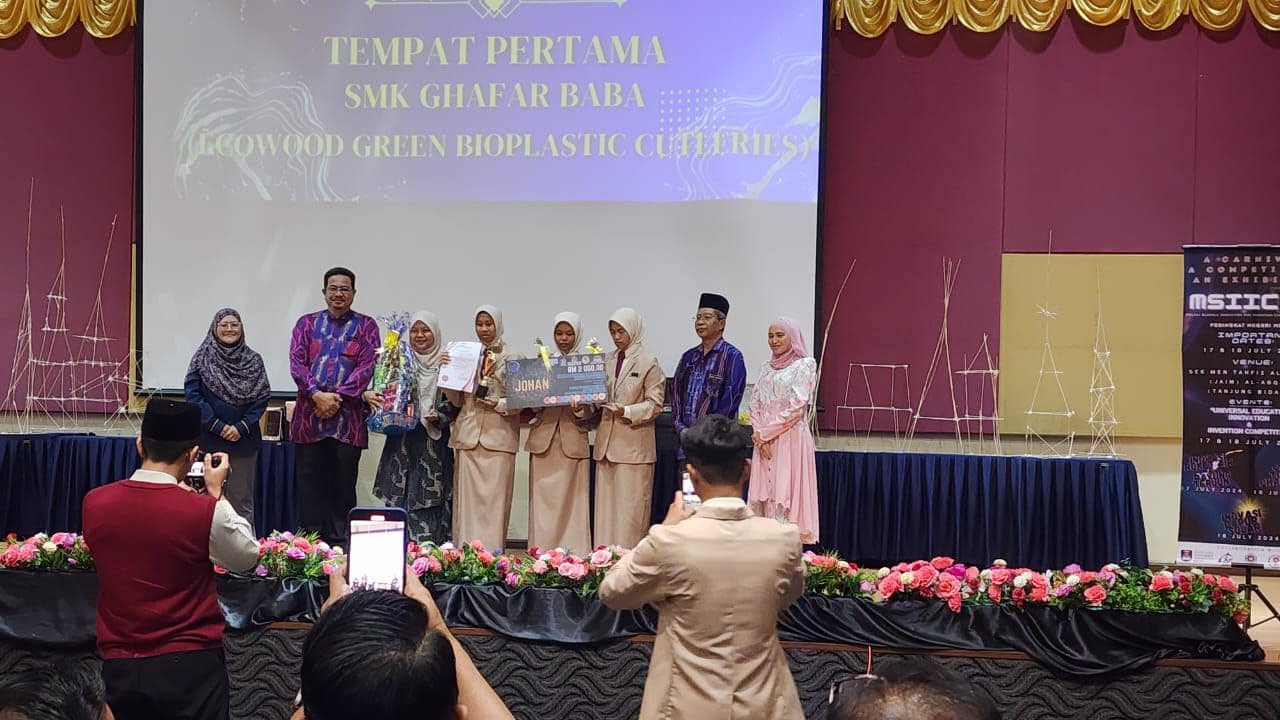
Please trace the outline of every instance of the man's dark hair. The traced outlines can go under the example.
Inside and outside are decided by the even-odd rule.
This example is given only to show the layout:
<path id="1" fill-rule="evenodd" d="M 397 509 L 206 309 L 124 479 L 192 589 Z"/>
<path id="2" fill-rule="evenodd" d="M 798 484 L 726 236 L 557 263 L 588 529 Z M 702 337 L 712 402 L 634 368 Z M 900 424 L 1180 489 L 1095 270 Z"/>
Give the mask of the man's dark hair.
<path id="1" fill-rule="evenodd" d="M 0 718 L 7 720 L 101 720 L 105 715 L 105 689 L 97 663 L 90 661 L 64 661 L 55 663 L 40 663 L 29 666 L 20 671 L 12 671 L 0 674 Z"/>
<path id="2" fill-rule="evenodd" d="M 828 720 L 918 720 L 923 717 L 932 720 L 999 720 L 1001 716 L 988 696 L 965 677 L 928 658 L 907 658 L 887 667 L 878 678 L 853 678 L 839 686 L 839 694 L 829 709 Z"/>
<path id="3" fill-rule="evenodd" d="M 719 415 L 706 415 L 692 426 L 682 431 L 680 438 L 688 463 L 695 467 L 705 481 L 715 485 L 734 485 L 741 481 L 745 464 L 751 454 L 752 442 L 750 436 L 735 420 Z"/>
<path id="4" fill-rule="evenodd" d="M 419 601 L 391 591 L 357 591 L 335 603 L 321 616 L 304 641 L 301 675 L 302 696 L 307 720 L 333 720 L 363 717 L 391 720 L 444 720 L 452 717 L 458 698 L 455 656 L 449 640 L 439 632 L 429 631 L 427 611 Z"/>
<path id="5" fill-rule="evenodd" d="M 351 280 L 351 284 L 353 289 L 355 288 L 356 280 L 354 272 L 344 267 L 339 266 L 331 268 L 325 273 L 323 281 L 324 287 L 327 287 L 329 280 L 335 276 L 345 276 Z"/>
<path id="6" fill-rule="evenodd" d="M 176 441 L 160 440 L 143 436 L 141 440 L 143 460 L 164 464 L 172 464 L 177 462 L 185 456 L 190 450 L 196 446 L 196 442 L 188 441 Z"/>

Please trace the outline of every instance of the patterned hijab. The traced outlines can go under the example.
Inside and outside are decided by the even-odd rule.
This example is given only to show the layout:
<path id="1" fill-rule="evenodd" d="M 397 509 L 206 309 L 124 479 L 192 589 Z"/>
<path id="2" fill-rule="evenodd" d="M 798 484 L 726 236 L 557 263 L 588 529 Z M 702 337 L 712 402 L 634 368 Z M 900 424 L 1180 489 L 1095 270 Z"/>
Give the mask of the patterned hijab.
<path id="1" fill-rule="evenodd" d="M 780 370 L 788 366 L 797 359 L 808 357 L 808 353 L 800 326 L 796 320 L 784 316 L 777 319 L 771 324 L 771 328 L 776 327 L 784 331 L 790 339 L 790 349 L 785 353 L 773 355 L 770 361 L 770 366 L 775 370 Z"/>
<path id="2" fill-rule="evenodd" d="M 223 308 L 216 312 L 206 337 L 193 356 L 187 372 L 198 371 L 203 385 L 213 394 L 232 405 L 243 405 L 262 400 L 270 395 L 270 387 L 262 357 L 246 345 L 243 325 L 240 338 L 234 345 L 226 345 L 217 338 L 217 326 L 225 317 L 233 317 L 240 322 L 240 314 L 232 308 Z"/>
<path id="3" fill-rule="evenodd" d="M 569 312 L 562 312 L 556 316 L 553 325 L 553 341 L 550 347 L 552 354 L 558 356 L 577 354 L 582 344 L 581 317 L 577 313 Z M 574 335 L 574 342 L 573 346 L 568 353 L 562 353 L 554 340 L 554 333 L 560 323 L 566 323 L 573 329 Z"/>

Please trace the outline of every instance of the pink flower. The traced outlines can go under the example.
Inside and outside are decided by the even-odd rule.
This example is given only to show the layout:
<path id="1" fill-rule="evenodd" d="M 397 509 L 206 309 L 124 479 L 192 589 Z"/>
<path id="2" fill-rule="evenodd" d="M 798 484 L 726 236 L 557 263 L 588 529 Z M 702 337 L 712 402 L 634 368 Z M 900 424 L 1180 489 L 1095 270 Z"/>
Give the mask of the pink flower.
<path id="1" fill-rule="evenodd" d="M 305 552 L 310 552 L 315 549 L 313 544 L 304 537 L 297 537 L 292 542 L 293 546 Z"/>
<path id="2" fill-rule="evenodd" d="M 875 584 L 869 581 L 863 581 L 860 586 L 860 589 L 865 593 L 871 594 L 875 592 L 876 588 Z"/>
<path id="3" fill-rule="evenodd" d="M 1015 603 L 1020 607 L 1022 606 L 1026 598 L 1026 592 L 1024 588 L 1015 588 L 1012 593 L 1012 597 Z"/>
<path id="4" fill-rule="evenodd" d="M 78 561 L 74 558 L 68 558 L 67 561 L 68 565 L 73 565 L 73 566 L 78 564 Z"/>
<path id="5" fill-rule="evenodd" d="M 1151 592 L 1162 592 L 1172 589 L 1173 583 L 1171 579 L 1163 575 L 1154 575 L 1149 588 Z"/>
<path id="6" fill-rule="evenodd" d="M 18 563 L 18 546 L 9 546 L 0 558 L 0 564 L 10 568 Z"/>
<path id="7" fill-rule="evenodd" d="M 922 560 L 913 561 L 910 565 L 910 571 L 915 572 L 926 566 L 930 566 L 928 562 Z"/>
<path id="8" fill-rule="evenodd" d="M 1088 584 L 1097 581 L 1097 572 L 1092 572 L 1086 571 L 1081 573 L 1080 574 L 1080 584 Z"/>
<path id="9" fill-rule="evenodd" d="M 495 569 L 500 573 L 505 573 L 509 571 L 510 567 L 510 560 L 505 556 L 500 556 L 495 563 Z"/>
<path id="10" fill-rule="evenodd" d="M 963 580 L 965 578 L 967 571 L 967 567 L 962 564 L 954 564 L 945 569 L 946 573 Z"/>
<path id="11" fill-rule="evenodd" d="M 964 580 L 971 588 L 976 590 L 980 584 L 980 572 L 978 568 L 971 566 L 965 570 Z"/>
<path id="12" fill-rule="evenodd" d="M 1186 595 L 1192 591 L 1192 584 L 1190 578 L 1184 575 L 1179 580 L 1179 590 L 1181 594 Z"/>
<path id="13" fill-rule="evenodd" d="M 1107 590 L 1099 585 L 1093 585 L 1084 591 L 1084 598 L 1093 606 L 1100 606 L 1105 600 L 1107 596 Z"/>
<path id="14" fill-rule="evenodd" d="M 442 549 L 443 562 L 446 564 L 456 563 L 462 559 L 462 551 L 455 549 Z"/>
<path id="15" fill-rule="evenodd" d="M 36 556 L 36 550 L 33 545 L 23 544 L 18 548 L 17 555 L 18 562 L 23 563 L 31 561 Z"/>
<path id="16" fill-rule="evenodd" d="M 280 534 L 280 539 L 286 542 L 290 542 L 294 539 L 294 535 L 290 532 L 286 531 L 286 532 Z"/>
<path id="17" fill-rule="evenodd" d="M 1221 576 L 1218 583 L 1219 587 L 1224 591 L 1233 593 L 1238 591 L 1238 585 L 1229 577 L 1225 576 Z"/>
<path id="18" fill-rule="evenodd" d="M 949 574 L 943 574 L 938 580 L 936 590 L 938 597 L 947 598 L 960 595 L 962 587 L 961 581 Z"/>
<path id="19" fill-rule="evenodd" d="M 606 549 L 599 549 L 592 553 L 590 557 L 590 564 L 594 567 L 601 568 L 608 567 L 612 564 L 613 558 L 612 553 Z"/>
<path id="20" fill-rule="evenodd" d="M 537 575 L 543 575 L 548 571 L 549 567 L 546 561 L 538 560 L 530 567 L 530 571 Z"/>
<path id="21" fill-rule="evenodd" d="M 1033 588 L 1033 589 L 1038 588 L 1042 590 L 1046 589 L 1048 585 L 1048 582 L 1042 574 L 1036 573 L 1032 575 L 1030 582 Z"/>
<path id="22" fill-rule="evenodd" d="M 550 565 L 557 568 L 566 561 L 567 557 L 566 553 L 559 549 L 554 549 L 548 553 L 549 556 L 548 561 Z"/>
<path id="23" fill-rule="evenodd" d="M 899 572 L 897 573 L 905 572 L 910 570 L 910 566 L 906 563 L 899 563 L 891 568 L 893 572 Z"/>
<path id="24" fill-rule="evenodd" d="M 1205 574 L 1203 577 L 1203 581 L 1208 585 L 1212 587 L 1218 585 L 1218 576 L 1211 574 Z"/>
<path id="25" fill-rule="evenodd" d="M 902 585 L 899 573 L 894 573 L 887 576 L 880 581 L 878 587 L 879 593 L 887 599 L 897 592 L 902 591 Z"/>
<path id="26" fill-rule="evenodd" d="M 1001 567 L 991 571 L 990 578 L 992 584 L 997 585 L 1003 585 L 1009 582 L 1013 574 L 1006 568 Z"/>
<path id="27" fill-rule="evenodd" d="M 337 570 L 337 566 L 335 564 L 326 562 L 322 564 L 322 568 L 323 572 L 326 576 L 330 575 Z"/>
<path id="28" fill-rule="evenodd" d="M 1003 595 L 1002 587 L 996 584 L 992 584 L 987 589 L 988 596 L 993 603 L 1000 603 Z"/>
<path id="29" fill-rule="evenodd" d="M 520 577 L 517 573 L 511 572 L 506 574 L 505 579 L 505 584 L 511 588 L 516 588 L 520 583 Z"/>
<path id="30" fill-rule="evenodd" d="M 1033 587 L 1030 597 L 1031 601 L 1037 603 L 1043 603 L 1047 601 L 1048 597 L 1046 586 L 1040 586 L 1038 587 Z"/>
<path id="31" fill-rule="evenodd" d="M 932 586 L 934 581 L 938 579 L 938 571 L 930 565 L 926 564 L 920 568 L 915 573 L 915 582 L 912 583 L 913 588 L 920 589 L 928 597 L 932 595 Z"/>
<path id="32" fill-rule="evenodd" d="M 583 578 L 587 573 L 587 569 L 585 565 L 571 562 L 565 562 L 559 566 L 558 571 L 560 575 L 575 581 Z"/>
<path id="33" fill-rule="evenodd" d="M 948 569 L 955 564 L 955 560 L 949 557 L 942 556 L 936 557 L 931 560 L 931 564 L 936 570 L 941 571 Z"/>
<path id="34" fill-rule="evenodd" d="M 430 573 L 438 573 L 442 571 L 442 565 L 439 559 L 433 556 L 426 557 L 426 571 Z"/>
<path id="35" fill-rule="evenodd" d="M 477 558 L 481 564 L 488 566 L 493 564 L 494 560 L 494 555 L 490 552 L 486 550 L 477 552 Z"/>
<path id="36" fill-rule="evenodd" d="M 1073 563 L 1063 568 L 1063 573 L 1069 575 L 1082 573 L 1082 567 L 1078 564 Z"/>
<path id="37" fill-rule="evenodd" d="M 534 546 L 528 549 L 528 554 L 532 557 L 536 558 L 541 556 L 543 553 L 542 549 L 537 546 Z"/>
<path id="38" fill-rule="evenodd" d="M 1059 585 L 1055 590 L 1055 595 L 1059 598 L 1065 597 L 1070 594 L 1072 590 L 1072 586 L 1067 585 Z"/>
<path id="39" fill-rule="evenodd" d="M 285 553 L 286 557 L 292 560 L 305 560 L 306 554 L 302 549 L 295 547 L 290 547 Z"/>
<path id="40" fill-rule="evenodd" d="M 956 595 L 952 595 L 947 598 L 947 605 L 951 611 L 957 613 L 960 611 L 962 604 L 962 597 L 957 593 Z"/>
<path id="41" fill-rule="evenodd" d="M 414 573 L 419 576 L 423 575 L 428 570 L 428 558 L 419 557 L 412 562 L 412 569 Z"/>
<path id="42" fill-rule="evenodd" d="M 478 552 L 482 552 L 486 550 L 485 546 L 480 540 L 474 540 L 469 543 L 469 545 L 472 549 Z"/>
<path id="43" fill-rule="evenodd" d="M 254 570 L 254 574 L 259 577 L 264 577 L 269 573 L 266 567 L 261 565 L 257 565 Z"/>

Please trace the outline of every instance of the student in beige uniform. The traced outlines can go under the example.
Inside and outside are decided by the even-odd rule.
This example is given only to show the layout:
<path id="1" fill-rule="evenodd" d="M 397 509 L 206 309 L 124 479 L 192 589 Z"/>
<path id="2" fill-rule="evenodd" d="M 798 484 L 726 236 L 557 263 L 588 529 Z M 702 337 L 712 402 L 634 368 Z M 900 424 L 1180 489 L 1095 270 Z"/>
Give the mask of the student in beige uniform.
<path id="1" fill-rule="evenodd" d="M 506 406 L 504 382 L 507 362 L 520 356 L 510 353 L 503 340 L 502 312 L 490 305 L 481 305 L 475 313 L 475 330 L 477 338 L 485 345 L 477 388 L 486 388 L 484 397 L 446 389 L 444 393 L 450 402 L 461 409 L 454 423 L 450 445 L 455 451 L 453 540 L 458 543 L 479 540 L 492 550 L 504 547 L 510 515 L 519 437 L 518 412 L 509 412 Z M 449 363 L 448 353 L 441 353 L 440 362 L 442 367 Z"/>
<path id="2" fill-rule="evenodd" d="M 584 407 L 550 407 L 538 410 L 524 447 L 530 454 L 529 487 L 529 546 L 547 549 L 562 548 L 584 555 L 591 551 L 589 467 L 590 451 L 586 419 L 590 408 Z M 577 313 L 563 312 L 555 317 L 553 332 L 556 356 L 576 355 L 581 344 L 581 318 Z"/>
<path id="3" fill-rule="evenodd" d="M 659 622 L 640 713 L 641 720 L 801 720 L 804 716 L 783 649 L 777 637 L 777 616 L 803 593 L 805 576 L 798 527 L 755 516 L 742 499 L 743 484 L 749 476 L 752 440 L 735 420 L 709 414 L 681 434 L 694 490 L 703 500 L 696 514 L 688 512 L 678 491 L 665 522 L 657 526 L 605 576 L 599 591 L 601 602 L 614 609 L 634 609 L 650 603 L 658 608 Z"/>
<path id="4" fill-rule="evenodd" d="M 656 459 L 654 419 L 662 412 L 665 388 L 665 376 L 657 360 L 643 346 L 643 319 L 634 309 L 622 307 L 612 315 L 609 322 L 610 333 L 616 347 L 605 359 L 609 402 L 602 407 L 594 452 L 596 462 L 595 545 L 619 545 L 630 548 L 643 537 L 649 525 L 654 466 Z"/>

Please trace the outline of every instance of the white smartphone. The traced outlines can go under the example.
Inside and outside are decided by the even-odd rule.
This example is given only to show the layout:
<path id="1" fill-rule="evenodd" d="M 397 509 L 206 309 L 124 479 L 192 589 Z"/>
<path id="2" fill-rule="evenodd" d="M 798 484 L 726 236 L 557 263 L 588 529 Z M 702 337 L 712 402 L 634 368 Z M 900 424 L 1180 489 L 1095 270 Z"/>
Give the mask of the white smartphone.
<path id="1" fill-rule="evenodd" d="M 384 590 L 403 591 L 405 579 L 406 551 L 408 539 L 407 514 L 402 508 L 353 508 L 349 514 L 348 583 L 353 590 Z"/>

